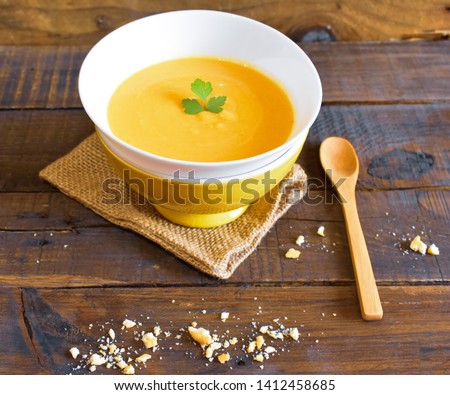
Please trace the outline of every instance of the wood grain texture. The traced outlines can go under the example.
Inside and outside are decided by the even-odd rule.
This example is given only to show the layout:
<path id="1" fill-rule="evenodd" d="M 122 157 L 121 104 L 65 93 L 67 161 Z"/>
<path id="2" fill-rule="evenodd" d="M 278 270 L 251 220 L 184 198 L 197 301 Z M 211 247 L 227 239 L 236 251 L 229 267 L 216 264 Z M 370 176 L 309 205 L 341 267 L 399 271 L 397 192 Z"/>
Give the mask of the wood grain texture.
<path id="1" fill-rule="evenodd" d="M 2 286 L 0 289 L 0 328 L 2 351 L 0 354 L 0 375 L 8 374 L 9 375 L 18 374 L 22 372 L 30 372 L 34 374 L 45 372 L 44 371 L 32 342 L 31 337 L 28 331 L 26 319 L 23 314 L 23 306 L 22 295 L 20 289 Z"/>
<path id="2" fill-rule="evenodd" d="M 260 284 L 280 283 L 285 284 L 354 284 L 354 279 L 341 208 L 336 198 L 326 190 L 313 191 L 308 199 L 294 206 L 273 228 L 262 241 L 254 253 L 245 260 L 228 281 L 219 281 L 209 278 L 166 252 L 156 244 L 128 231 L 116 228 L 69 198 L 57 199 L 58 193 L 42 194 L 41 206 L 31 198 L 35 194 L 0 194 L 0 221 L 3 225 L 0 235 L 0 244 L 9 247 L 0 250 L 0 283 L 9 285 L 58 287 L 63 283 L 71 286 L 114 285 L 145 286 L 153 285 Z M 359 191 L 357 200 L 361 221 L 378 284 L 446 284 L 450 282 L 449 246 L 450 230 L 450 191 Z M 409 241 L 419 234 L 427 245 L 434 243 L 440 248 L 441 255 L 434 257 L 429 255 L 423 256 L 409 250 Z M 306 238 L 299 259 L 287 259 L 283 256 L 290 247 L 297 248 L 295 241 L 300 234 Z M 325 226 L 326 237 L 317 236 L 316 231 L 320 225 Z M 27 199 L 31 206 L 24 210 Z"/>
<path id="3" fill-rule="evenodd" d="M 418 43 L 405 44 L 389 43 L 329 43 L 301 44 L 301 48 L 308 54 L 316 66 L 321 77 L 325 104 L 348 103 L 387 103 L 391 102 L 408 103 L 425 103 L 435 101 L 445 101 L 449 100 L 450 81 L 448 77 L 450 70 L 450 42 L 438 42 Z M 0 70 L 0 108 L 81 108 L 81 103 L 78 95 L 77 82 L 79 70 L 89 47 L 40 47 L 2 46 L 0 50 L 0 56 L 3 60 L 3 66 Z M 436 77 L 430 79 L 430 74 Z"/>
<path id="4" fill-rule="evenodd" d="M 448 167 L 450 160 L 449 134 L 450 122 L 450 104 L 442 104 L 334 106 L 324 106 L 311 130 L 299 159 L 300 163 L 306 171 L 312 184 L 323 186 L 325 178 L 318 159 L 319 142 L 331 135 L 338 135 L 349 139 L 355 147 L 360 161 L 359 189 L 383 189 L 441 187 L 448 188 L 450 184 L 450 171 Z M 51 186 L 38 178 L 38 171 L 72 149 L 93 131 L 93 125 L 83 110 L 63 110 L 41 111 L 31 110 L 26 112 L 14 111 L 1 111 L 0 116 L 2 143 L 0 147 L 0 191 L 19 192 L 28 191 L 43 192 L 54 190 Z"/>
<path id="5" fill-rule="evenodd" d="M 327 28 L 338 40 L 351 41 L 384 41 L 409 37 L 422 37 L 424 32 L 449 29 L 450 17 L 446 0 L 415 0 L 405 3 L 383 0 L 375 2 L 362 2 L 355 0 L 345 0 L 338 2 L 327 0 L 286 1 L 282 0 L 263 2 L 256 0 L 233 0 L 215 3 L 205 0 L 136 0 L 125 2 L 119 0 L 71 2 L 60 0 L 5 0 L 1 2 L 2 20 L 0 31 L 0 44 L 67 45 L 93 44 L 113 29 L 133 20 L 156 13 L 184 9 L 212 9 L 230 12 L 246 16 L 263 22 L 279 30 L 297 40 L 301 40 L 309 31 L 319 28 Z"/>
<path id="6" fill-rule="evenodd" d="M 145 369 L 137 370 L 138 374 L 344 374 L 449 374 L 448 345 L 450 338 L 450 287 L 379 287 L 385 315 L 382 321 L 368 323 L 361 320 L 356 293 L 353 287 L 335 287 L 265 287 L 248 289 L 240 287 L 146 288 L 86 289 L 58 290 L 25 289 L 23 293 L 24 312 L 33 346 L 46 373 L 63 374 L 87 374 L 87 369 L 75 369 L 79 364 L 68 355 L 68 348 L 77 345 L 83 354 L 95 351 L 98 346 L 97 339 L 105 335 L 110 328 L 115 329 L 117 341 L 125 346 L 131 346 L 130 355 L 136 356 L 135 352 L 142 352 L 141 342 L 133 339 L 133 331 L 120 330 L 122 319 L 129 318 L 141 323 L 137 332 L 152 330 L 153 326 L 160 325 L 161 329 L 172 333 L 170 337 L 160 336 L 159 347 Z M 273 346 L 279 351 L 264 363 L 264 369 L 241 349 L 254 338 L 260 326 L 266 324 L 275 326 L 275 317 L 287 327 L 297 326 L 301 333 L 299 342 L 274 340 L 266 336 L 267 345 Z M 238 344 L 228 349 L 232 358 L 226 365 L 205 360 L 201 350 L 184 331 L 193 320 L 220 336 L 238 337 Z M 96 374 L 118 374 L 117 370 L 98 369 Z M 224 323 L 219 319 L 222 311 L 230 312 L 230 318 Z M 17 359 L 13 357 L 7 361 L 11 368 L 17 367 Z M 21 372 L 36 373 L 33 368 L 20 366 Z M 2 358 L 7 358 L 13 347 L 3 351 Z"/>

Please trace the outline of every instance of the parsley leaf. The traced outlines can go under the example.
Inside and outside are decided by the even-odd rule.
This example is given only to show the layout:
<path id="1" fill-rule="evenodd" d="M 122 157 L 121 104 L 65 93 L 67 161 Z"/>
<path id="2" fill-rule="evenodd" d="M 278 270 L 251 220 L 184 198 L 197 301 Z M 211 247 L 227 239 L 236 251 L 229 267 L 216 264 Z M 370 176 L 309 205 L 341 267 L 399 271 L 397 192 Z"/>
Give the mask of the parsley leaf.
<path id="1" fill-rule="evenodd" d="M 226 103 L 226 96 L 211 97 L 208 101 L 207 99 L 212 92 L 213 88 L 210 82 L 206 82 L 200 79 L 196 79 L 191 85 L 191 91 L 197 95 L 202 101 L 203 105 L 196 99 L 183 99 L 182 104 L 185 113 L 194 115 L 199 113 L 203 111 L 208 111 L 214 113 L 219 113 L 223 110 L 222 106 Z"/>
<path id="2" fill-rule="evenodd" d="M 204 111 L 204 110 L 201 104 L 199 103 L 197 99 L 183 99 L 182 101 L 183 109 L 184 107 L 184 112 L 188 114 L 196 114 L 201 112 Z"/>
<path id="3" fill-rule="evenodd" d="M 226 100 L 226 96 L 219 96 L 217 97 L 211 97 L 208 102 L 205 108 L 206 110 L 214 113 L 218 113 L 222 111 L 224 109 L 221 107 L 225 104 Z"/>
<path id="4" fill-rule="evenodd" d="M 193 93 L 194 93 L 202 99 L 204 103 L 206 102 L 206 98 L 210 95 L 213 89 L 211 84 L 210 82 L 206 82 L 200 79 L 196 79 L 191 85 L 191 89 Z"/>

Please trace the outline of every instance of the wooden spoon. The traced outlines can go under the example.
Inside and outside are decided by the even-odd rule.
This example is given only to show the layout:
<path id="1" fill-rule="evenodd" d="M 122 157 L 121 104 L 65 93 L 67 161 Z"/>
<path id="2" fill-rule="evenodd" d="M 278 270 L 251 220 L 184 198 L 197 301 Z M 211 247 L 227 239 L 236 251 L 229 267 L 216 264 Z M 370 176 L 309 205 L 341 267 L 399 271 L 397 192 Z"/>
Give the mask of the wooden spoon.
<path id="1" fill-rule="evenodd" d="M 356 204 L 355 191 L 359 170 L 359 162 L 355 151 L 352 145 L 348 140 L 338 137 L 329 137 L 324 140 L 320 147 L 320 158 L 321 164 L 336 190 L 340 198 L 342 204 L 347 230 L 347 234 L 350 248 L 360 304 L 360 305 L 363 320 L 379 320 L 383 317 L 383 312 L 368 252 L 358 214 Z"/>

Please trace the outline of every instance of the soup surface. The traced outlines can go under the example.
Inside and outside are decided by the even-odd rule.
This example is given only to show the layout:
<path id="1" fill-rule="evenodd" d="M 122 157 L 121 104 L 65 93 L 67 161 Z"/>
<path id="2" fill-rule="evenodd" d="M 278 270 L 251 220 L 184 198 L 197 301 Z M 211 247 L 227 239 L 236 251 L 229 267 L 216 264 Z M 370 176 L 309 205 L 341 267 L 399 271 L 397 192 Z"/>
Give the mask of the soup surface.
<path id="1" fill-rule="evenodd" d="M 200 58 L 182 58 L 153 65 L 137 72 L 124 81 L 112 95 L 108 109 L 108 119 L 112 132 L 122 140 L 142 150 L 168 158 L 191 161 L 208 162 L 237 160 L 257 155 L 275 148 L 287 141 L 292 130 L 294 119 L 294 113 L 290 99 L 279 84 L 253 67 L 233 61 L 220 59 Z M 221 112 L 203 111 L 194 115 L 185 113 L 182 103 L 182 99 L 198 99 L 199 103 L 204 103 L 191 89 L 191 85 L 197 78 L 211 83 L 213 89 L 209 97 L 226 96 L 226 101 Z"/>

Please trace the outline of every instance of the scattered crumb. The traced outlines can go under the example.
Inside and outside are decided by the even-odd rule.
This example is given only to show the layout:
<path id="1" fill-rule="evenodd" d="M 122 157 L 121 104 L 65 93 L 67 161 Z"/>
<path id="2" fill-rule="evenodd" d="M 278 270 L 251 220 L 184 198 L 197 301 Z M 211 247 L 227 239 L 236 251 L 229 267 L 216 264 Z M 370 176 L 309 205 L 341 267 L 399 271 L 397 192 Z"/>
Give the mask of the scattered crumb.
<path id="1" fill-rule="evenodd" d="M 197 328 L 190 326 L 188 328 L 189 333 L 193 339 L 201 345 L 203 346 L 208 345 L 212 343 L 212 338 L 209 331 L 203 328 Z"/>
<path id="2" fill-rule="evenodd" d="M 150 355 L 146 353 L 145 353 L 143 354 L 142 354 L 136 358 L 135 357 L 135 361 L 139 363 L 143 363 L 147 362 L 147 360 L 151 359 L 151 355 Z"/>
<path id="3" fill-rule="evenodd" d="M 135 374 L 135 370 L 133 366 L 132 365 L 129 365 L 125 366 L 122 370 L 123 373 L 127 375 L 133 375 Z"/>
<path id="4" fill-rule="evenodd" d="M 296 240 L 296 244 L 300 246 L 305 242 L 305 239 L 303 235 L 300 235 Z"/>
<path id="5" fill-rule="evenodd" d="M 79 349 L 75 347 L 72 347 L 69 351 L 73 358 L 74 359 L 76 359 L 80 353 Z"/>
<path id="6" fill-rule="evenodd" d="M 425 255 L 427 248 L 426 244 L 421 241 L 421 237 L 419 236 L 417 236 L 411 241 L 410 246 L 411 250 L 416 251 L 414 252 L 419 252 L 423 255 Z"/>
<path id="7" fill-rule="evenodd" d="M 298 258 L 300 256 L 301 252 L 293 248 L 291 248 L 286 252 L 285 256 L 286 258 L 293 259 Z"/>
<path id="8" fill-rule="evenodd" d="M 264 361 L 264 356 L 262 354 L 258 354 L 253 358 L 255 361 L 262 362 Z"/>
<path id="9" fill-rule="evenodd" d="M 132 321 L 128 319 L 125 319 L 122 323 L 123 327 L 129 329 L 135 326 L 136 326 L 136 322 Z"/>
<path id="10" fill-rule="evenodd" d="M 228 353 L 225 353 L 221 354 L 217 357 L 218 361 L 222 364 L 230 360 L 230 354 Z"/>
<path id="11" fill-rule="evenodd" d="M 144 344 L 145 348 L 150 349 L 148 348 L 153 348 L 157 346 L 158 340 L 154 335 L 154 334 L 150 332 L 146 332 L 142 337 L 142 339 L 141 339 Z"/>
<path id="12" fill-rule="evenodd" d="M 221 314 L 221 318 L 222 322 L 225 322 L 229 317 L 229 312 L 222 312 Z"/>
<path id="13" fill-rule="evenodd" d="M 324 226 L 320 226 L 317 231 L 317 233 L 318 235 L 323 237 L 325 236 L 324 231 L 325 230 Z"/>
<path id="14" fill-rule="evenodd" d="M 97 366 L 105 364 L 107 361 L 104 357 L 98 354 L 95 353 L 91 355 L 89 359 L 89 364 L 92 365 Z"/>
<path id="15" fill-rule="evenodd" d="M 427 252 L 428 254 L 433 255 L 439 255 L 439 248 L 434 244 L 432 244 L 428 247 Z"/>
<path id="16" fill-rule="evenodd" d="M 256 338 L 256 349 L 259 350 L 260 350 L 265 343 L 264 338 L 262 335 L 258 335 Z"/>
<path id="17" fill-rule="evenodd" d="M 111 339 L 111 340 L 115 340 L 115 331 L 111 328 L 110 330 L 109 328 L 108 334 Z"/>

